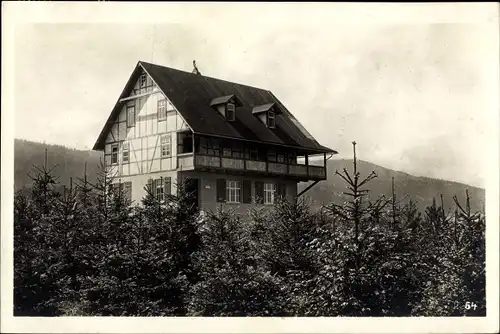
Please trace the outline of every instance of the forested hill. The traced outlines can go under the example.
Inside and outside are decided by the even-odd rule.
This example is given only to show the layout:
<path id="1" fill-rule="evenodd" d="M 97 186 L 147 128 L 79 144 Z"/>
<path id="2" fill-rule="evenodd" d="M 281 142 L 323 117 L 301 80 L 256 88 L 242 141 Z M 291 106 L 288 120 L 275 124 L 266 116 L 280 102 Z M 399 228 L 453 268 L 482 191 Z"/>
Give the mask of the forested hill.
<path id="1" fill-rule="evenodd" d="M 47 166 L 50 168 L 55 166 L 54 175 L 58 177 L 58 182 L 62 184 L 69 184 L 70 177 L 76 178 L 83 177 L 85 169 L 85 162 L 87 162 L 87 169 L 88 181 L 95 182 L 101 157 L 103 156 L 102 152 L 87 150 L 78 150 L 59 145 L 53 145 L 23 140 L 19 139 L 15 139 L 14 152 L 14 178 L 15 190 L 18 190 L 25 186 L 29 186 L 32 182 L 28 174 L 32 174 L 35 170 L 32 166 L 43 166 L 45 157 L 45 149 L 47 149 Z"/>
<path id="2" fill-rule="evenodd" d="M 358 160 L 358 170 L 363 178 L 373 170 L 377 173 L 378 177 L 370 182 L 366 188 L 370 190 L 370 195 L 376 197 L 383 194 L 391 197 L 391 178 L 395 177 L 395 188 L 397 197 L 401 198 L 406 195 L 418 202 L 418 206 L 422 209 L 431 204 L 434 197 L 438 200 L 442 193 L 446 209 L 453 207 L 453 196 L 457 195 L 464 203 L 465 192 L 468 188 L 471 199 L 471 206 L 473 210 L 484 210 L 484 203 L 485 193 L 484 189 L 455 182 L 415 176 L 385 168 L 369 162 Z M 102 152 L 93 151 L 77 150 L 57 145 L 51 145 L 16 139 L 15 144 L 15 189 L 17 190 L 32 183 L 27 173 L 33 170 L 32 165 L 40 166 L 44 164 L 45 149 L 47 148 L 48 166 L 58 165 L 55 169 L 55 175 L 59 177 L 59 183 L 68 184 L 70 177 L 74 178 L 83 176 L 86 161 L 88 178 L 91 182 L 95 181 Z M 318 208 L 321 204 L 333 201 L 340 204 L 346 199 L 341 193 L 346 190 L 344 181 L 338 176 L 334 174 L 336 169 L 340 171 L 345 167 L 350 171 L 352 167 L 352 160 L 329 160 L 328 165 L 328 179 L 317 184 L 304 195 L 310 200 L 313 207 Z M 299 190 L 308 185 L 300 183 Z"/>
<path id="3" fill-rule="evenodd" d="M 427 206 L 432 204 L 433 198 L 436 198 L 437 204 L 440 204 L 440 196 L 442 193 L 445 210 L 449 210 L 454 208 L 453 196 L 457 196 L 462 204 L 465 202 L 465 191 L 468 190 L 471 202 L 471 209 L 484 211 L 485 191 L 484 189 L 456 182 L 411 175 L 403 172 L 391 170 L 369 162 L 358 160 L 357 168 L 360 173 L 361 180 L 368 175 L 374 170 L 378 177 L 370 181 L 363 189 L 369 189 L 369 197 L 377 197 L 381 195 L 392 197 L 391 183 L 394 176 L 396 198 L 403 199 L 406 195 L 413 200 L 417 202 L 418 207 L 422 210 Z M 333 201 L 340 204 L 347 199 L 347 196 L 342 194 L 346 190 L 346 185 L 340 176 L 334 174 L 337 169 L 340 173 L 345 168 L 352 173 L 353 165 L 352 160 L 341 160 L 329 160 L 327 167 L 327 172 L 328 176 L 327 180 L 319 183 L 305 193 L 304 196 L 308 197 L 313 207 L 320 207 L 322 203 L 328 203 Z M 307 186 L 307 184 L 300 184 L 299 191 Z"/>

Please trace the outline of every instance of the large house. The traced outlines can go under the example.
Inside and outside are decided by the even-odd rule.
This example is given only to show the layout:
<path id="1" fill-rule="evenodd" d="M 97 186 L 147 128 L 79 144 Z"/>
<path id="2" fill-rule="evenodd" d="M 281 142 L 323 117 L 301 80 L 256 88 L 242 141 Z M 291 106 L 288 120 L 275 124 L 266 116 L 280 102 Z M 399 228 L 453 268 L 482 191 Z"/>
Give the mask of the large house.
<path id="1" fill-rule="evenodd" d="M 220 201 L 235 206 L 236 212 L 245 212 L 250 206 L 274 204 L 279 195 L 289 200 L 297 199 L 297 182 L 312 182 L 311 186 L 326 178 L 326 157 L 337 152 L 318 143 L 276 97 L 267 90 L 204 76 L 195 68 L 192 73 L 139 61 L 132 73 L 92 149 L 104 151 L 106 169 L 116 182 L 124 187 L 125 192 L 133 202 L 139 203 L 145 195 L 145 186 L 149 184 L 156 196 L 162 200 L 166 194 L 175 194 L 179 181 L 186 182 L 194 193 L 199 209 L 214 210 Z"/>

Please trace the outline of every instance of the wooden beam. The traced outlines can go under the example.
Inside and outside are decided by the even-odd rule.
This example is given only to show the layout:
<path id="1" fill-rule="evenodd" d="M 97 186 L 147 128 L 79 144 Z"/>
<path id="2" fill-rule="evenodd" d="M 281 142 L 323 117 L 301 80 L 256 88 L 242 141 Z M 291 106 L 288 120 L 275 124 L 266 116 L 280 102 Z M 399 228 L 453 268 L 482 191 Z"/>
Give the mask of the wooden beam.
<path id="1" fill-rule="evenodd" d="M 153 91 L 152 91 L 150 92 L 144 93 L 135 95 L 120 99 L 119 102 L 122 102 L 131 100 L 142 97 L 148 96 L 157 92 Z"/>
<path id="2" fill-rule="evenodd" d="M 320 181 L 318 180 L 315 181 L 303 190 L 297 195 L 297 197 L 301 196 L 303 194 L 314 186 Z"/>
<path id="3" fill-rule="evenodd" d="M 327 176 L 327 162 L 326 153 L 324 153 L 324 162 L 325 176 L 325 180 Z"/>

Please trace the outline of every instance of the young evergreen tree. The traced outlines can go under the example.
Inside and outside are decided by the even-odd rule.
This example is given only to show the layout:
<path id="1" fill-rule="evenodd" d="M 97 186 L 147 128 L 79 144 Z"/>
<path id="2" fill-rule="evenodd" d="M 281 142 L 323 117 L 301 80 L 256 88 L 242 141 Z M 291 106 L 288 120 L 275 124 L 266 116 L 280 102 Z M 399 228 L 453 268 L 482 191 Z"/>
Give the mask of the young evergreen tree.
<path id="1" fill-rule="evenodd" d="M 58 277 L 54 275 L 54 267 L 50 259 L 50 250 L 49 243 L 52 237 L 50 228 L 53 217 L 54 209 L 57 205 L 57 200 L 60 195 L 56 190 L 57 179 L 54 175 L 54 169 L 58 166 L 48 167 L 47 152 L 46 150 L 44 166 L 33 166 L 35 175 L 29 175 L 32 181 L 32 185 L 29 191 L 18 192 L 14 199 L 14 309 L 16 315 L 43 316 L 59 315 L 58 305 L 54 302 L 60 292 L 57 281 Z"/>
<path id="2" fill-rule="evenodd" d="M 451 218 L 444 219 L 442 210 L 436 210 L 435 205 L 426 211 L 434 213 L 431 215 L 427 215 L 427 219 L 435 219 L 434 226 L 440 224 L 434 238 L 427 238 L 424 246 L 428 249 L 429 254 L 425 259 L 430 275 L 424 290 L 424 296 L 419 306 L 415 308 L 414 314 L 428 316 L 484 316 L 486 312 L 485 285 L 485 216 L 479 212 L 472 213 L 470 207 L 470 199 L 467 191 L 465 205 L 461 204 L 457 197 L 454 197 L 456 208 L 456 214 Z"/>
<path id="3" fill-rule="evenodd" d="M 361 189 L 377 176 L 374 171 L 362 180 L 357 169 L 355 142 L 353 142 L 354 154 L 352 175 L 345 168 L 343 173 L 336 172 L 347 184 L 349 192 L 345 192 L 351 199 L 342 205 L 330 204 L 327 208 L 331 217 L 329 227 L 325 227 L 326 233 L 310 246 L 317 249 L 322 268 L 315 282 L 317 288 L 312 299 L 321 306 L 322 315 L 365 316 L 405 315 L 410 313 L 409 306 L 412 298 L 411 294 L 414 284 L 408 274 L 412 262 L 409 250 L 410 236 L 406 229 L 395 228 L 397 221 L 395 213 L 396 205 L 395 196 L 389 200 L 382 197 L 374 201 L 362 201 L 368 190 Z M 392 208 L 387 215 L 384 210 L 390 203 Z"/>
<path id="4" fill-rule="evenodd" d="M 308 316 L 316 312 L 308 301 L 308 295 L 314 287 L 313 278 L 318 274 L 317 253 L 308 245 L 318 237 L 319 229 L 319 219 L 311 213 L 307 204 L 301 198 L 294 202 L 279 199 L 273 209 L 261 216 L 254 214 L 254 221 L 252 227 L 252 235 L 255 241 L 254 246 L 254 251 L 260 264 L 280 281 L 281 289 L 276 299 L 280 301 L 279 311 L 283 314 Z"/>
<path id="5" fill-rule="evenodd" d="M 191 288 L 188 316 L 256 316 L 275 315 L 277 310 L 275 297 L 279 290 L 279 285 L 272 275 L 256 264 L 249 237 L 250 233 L 249 228 L 232 213 L 219 208 L 216 213 L 209 213 L 200 227 L 200 234 L 203 246 L 195 255 L 195 264 L 201 280 Z"/>

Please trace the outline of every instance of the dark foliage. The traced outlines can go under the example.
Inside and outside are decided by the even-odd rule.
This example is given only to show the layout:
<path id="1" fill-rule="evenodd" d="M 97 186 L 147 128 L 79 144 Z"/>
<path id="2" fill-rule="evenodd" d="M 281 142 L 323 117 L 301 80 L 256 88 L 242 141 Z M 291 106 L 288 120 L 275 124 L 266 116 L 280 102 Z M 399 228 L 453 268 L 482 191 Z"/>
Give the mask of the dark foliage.
<path id="1" fill-rule="evenodd" d="M 391 316 L 484 316 L 486 312 L 485 287 L 485 216 L 473 210 L 468 191 L 463 199 L 453 198 L 454 211 L 447 211 L 442 195 L 420 212 L 418 202 L 399 195 L 393 184 L 387 184 L 391 196 L 375 198 L 368 196 L 371 182 L 377 180 L 377 173 L 373 172 L 362 178 L 355 156 L 351 171 L 344 169 L 336 175 L 346 183 L 345 202 L 341 204 L 331 203 L 314 213 L 303 200 L 292 203 L 280 199 L 270 210 L 253 210 L 244 221 L 223 206 L 216 213 L 199 214 L 186 187 L 179 183 L 177 195 L 168 195 L 165 201 L 158 201 L 147 187 L 141 206 L 132 206 L 119 188 L 114 189 L 102 166 L 97 171 L 95 179 L 88 179 L 85 165 L 81 178 L 69 178 L 64 186 L 45 159 L 43 166 L 33 169 L 31 186 L 16 192 L 14 203 L 14 314 L 20 316 L 97 315 L 130 316 Z"/>

